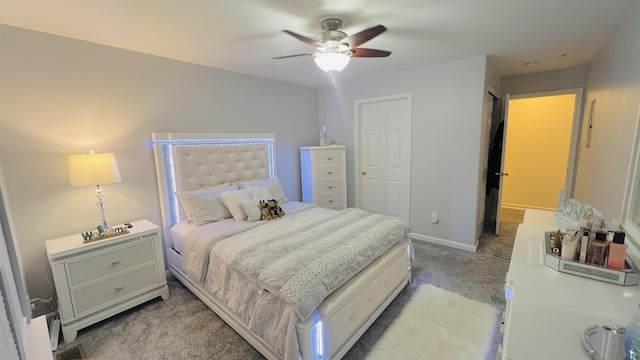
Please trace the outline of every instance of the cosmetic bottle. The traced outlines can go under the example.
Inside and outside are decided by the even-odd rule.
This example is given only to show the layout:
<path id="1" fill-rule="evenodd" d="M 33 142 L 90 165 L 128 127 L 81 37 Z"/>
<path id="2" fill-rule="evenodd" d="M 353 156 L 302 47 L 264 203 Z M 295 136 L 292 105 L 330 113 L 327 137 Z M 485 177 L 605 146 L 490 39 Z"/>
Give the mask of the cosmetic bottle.
<path id="1" fill-rule="evenodd" d="M 589 232 L 585 230 L 582 235 L 581 240 L 580 248 L 579 261 L 581 263 L 585 263 L 587 254 L 588 246 Z"/>
<path id="2" fill-rule="evenodd" d="M 575 231 L 572 232 L 568 230 L 565 235 L 562 239 L 561 254 L 560 258 L 571 260 L 575 260 L 577 255 L 578 247 L 580 241 L 576 237 Z"/>
<path id="3" fill-rule="evenodd" d="M 586 259 L 586 263 L 594 265 L 598 265 L 603 266 L 605 265 L 607 246 L 606 238 L 607 232 L 597 231 L 594 238 L 589 242 L 588 247 Z"/>
<path id="4" fill-rule="evenodd" d="M 627 246 L 624 242 L 625 238 L 625 233 L 621 231 L 615 231 L 612 242 L 609 245 L 609 249 L 607 261 L 607 267 L 614 269 L 624 269 L 625 265 L 625 260 L 626 256 Z"/>

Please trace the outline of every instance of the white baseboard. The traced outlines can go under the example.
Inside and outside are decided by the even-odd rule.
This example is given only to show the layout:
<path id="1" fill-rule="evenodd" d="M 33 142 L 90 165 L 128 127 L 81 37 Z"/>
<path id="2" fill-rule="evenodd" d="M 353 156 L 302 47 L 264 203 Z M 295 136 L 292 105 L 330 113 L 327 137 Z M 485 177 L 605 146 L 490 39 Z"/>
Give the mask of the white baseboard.
<path id="1" fill-rule="evenodd" d="M 478 243 L 477 239 L 474 245 L 463 244 L 456 242 L 452 241 L 414 233 L 410 233 L 409 236 L 412 240 L 416 240 L 428 242 L 446 246 L 467 251 L 474 252 L 474 254 L 477 250 Z"/>
<path id="2" fill-rule="evenodd" d="M 532 205 L 524 205 L 520 204 L 504 203 L 504 201 L 501 205 L 502 208 L 518 210 L 535 209 L 539 210 L 554 211 L 557 209 L 555 208 L 551 208 Z"/>

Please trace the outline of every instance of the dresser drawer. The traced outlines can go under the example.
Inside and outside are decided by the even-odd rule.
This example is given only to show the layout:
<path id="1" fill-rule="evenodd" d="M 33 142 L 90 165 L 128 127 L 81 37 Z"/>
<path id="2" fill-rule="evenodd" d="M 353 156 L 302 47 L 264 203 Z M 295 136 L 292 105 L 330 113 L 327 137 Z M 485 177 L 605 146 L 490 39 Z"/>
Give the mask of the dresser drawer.
<path id="1" fill-rule="evenodd" d="M 318 166 L 331 165 L 338 165 L 342 164 L 342 151 L 338 150 L 324 150 L 316 152 L 316 163 Z"/>
<path id="2" fill-rule="evenodd" d="M 84 313 L 98 307 L 124 298 L 133 293 L 140 291 L 158 284 L 158 282 L 155 264 L 150 264 L 149 266 L 115 277 L 72 291 L 72 297 L 74 305 L 74 312 L 75 316 L 80 316 Z"/>
<path id="3" fill-rule="evenodd" d="M 99 254 L 82 258 L 83 259 L 69 261 L 67 265 L 68 277 L 70 285 L 73 288 L 86 283 L 127 270 L 137 265 L 154 262 L 154 254 L 152 240 L 147 238 L 146 240 L 139 240 L 131 245 Z"/>
<path id="4" fill-rule="evenodd" d="M 343 202 L 343 192 L 337 192 L 335 193 L 325 193 L 317 195 L 317 204 L 322 207 L 332 207 L 344 205 Z"/>
<path id="5" fill-rule="evenodd" d="M 340 178 L 343 176 L 342 172 L 342 168 L 344 168 L 340 165 L 336 165 L 338 166 L 326 166 L 318 167 L 316 170 L 317 174 L 316 179 L 320 180 L 325 179 L 333 179 Z"/>
<path id="6" fill-rule="evenodd" d="M 319 180 L 316 184 L 318 193 L 336 192 L 340 192 L 343 190 L 342 185 L 343 182 L 342 179 L 334 179 L 330 180 Z"/>

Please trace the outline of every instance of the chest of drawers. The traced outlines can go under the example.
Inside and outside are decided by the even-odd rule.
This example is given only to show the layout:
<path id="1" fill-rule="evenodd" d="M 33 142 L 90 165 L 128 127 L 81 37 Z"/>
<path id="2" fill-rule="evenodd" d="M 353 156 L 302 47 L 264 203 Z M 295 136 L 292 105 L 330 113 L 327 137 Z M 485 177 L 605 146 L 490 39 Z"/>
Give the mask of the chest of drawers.
<path id="1" fill-rule="evenodd" d="M 76 338 L 78 330 L 149 300 L 159 296 L 166 300 L 169 295 L 165 272 L 160 231 L 158 226 L 146 220 L 134 221 L 128 234 L 88 243 L 84 243 L 81 235 L 77 234 L 46 241 L 45 248 L 52 271 L 58 300 L 62 331 L 65 342 L 71 342 Z"/>
<path id="2" fill-rule="evenodd" d="M 303 202 L 314 203 L 322 207 L 340 210 L 346 208 L 347 204 L 346 177 L 346 146 L 333 145 L 331 146 L 308 146 L 300 148 L 302 190 Z"/>

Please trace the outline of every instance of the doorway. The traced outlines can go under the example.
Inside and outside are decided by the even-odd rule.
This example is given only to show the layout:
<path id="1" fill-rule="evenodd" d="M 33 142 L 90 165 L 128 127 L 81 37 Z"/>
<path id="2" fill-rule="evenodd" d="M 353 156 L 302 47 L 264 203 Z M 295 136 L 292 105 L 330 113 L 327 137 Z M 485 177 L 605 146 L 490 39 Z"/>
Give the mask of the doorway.
<path id="1" fill-rule="evenodd" d="M 574 183 L 575 167 L 578 154 L 577 143 L 582 105 L 582 89 L 569 89 L 567 90 L 519 95 L 511 97 L 507 96 L 506 112 L 504 116 L 504 152 L 501 176 L 500 188 L 496 189 L 501 199 L 494 210 L 486 208 L 485 224 L 490 224 L 500 220 L 502 212 L 508 217 L 503 220 L 510 221 L 520 218 L 527 208 L 555 211 L 561 188 L 566 190 L 567 196 L 572 196 Z"/>

